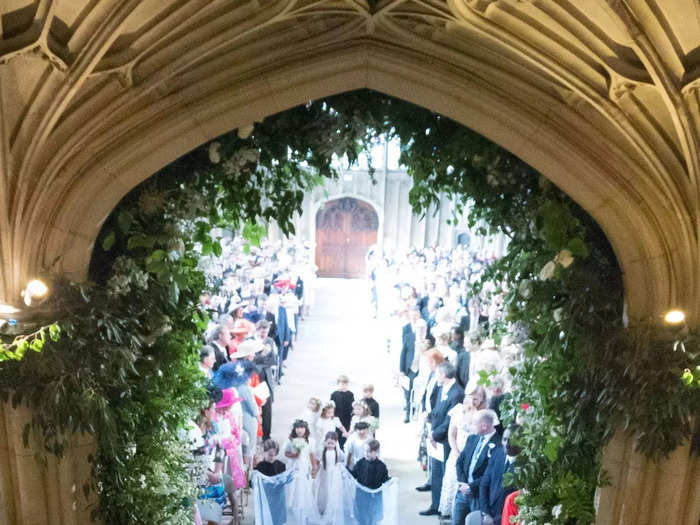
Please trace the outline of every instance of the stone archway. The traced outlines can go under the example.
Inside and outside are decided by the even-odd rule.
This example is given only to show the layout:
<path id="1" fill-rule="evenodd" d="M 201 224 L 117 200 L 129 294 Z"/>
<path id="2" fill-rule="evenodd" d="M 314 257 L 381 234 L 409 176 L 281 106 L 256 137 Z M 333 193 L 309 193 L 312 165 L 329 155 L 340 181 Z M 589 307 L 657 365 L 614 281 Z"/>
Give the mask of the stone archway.
<path id="1" fill-rule="evenodd" d="M 316 213 L 316 264 L 319 269 L 319 276 L 324 277 L 359 278 L 365 276 L 366 255 L 371 247 L 377 243 L 379 224 L 379 218 L 377 212 L 368 204 L 361 200 L 349 197 L 343 197 L 327 201 Z"/>
<path id="2" fill-rule="evenodd" d="M 507 0 L 261 1 L 246 2 L 105 0 L 63 2 L 27 0 L 0 6 L 3 21 L 0 59 L 0 301 L 14 302 L 27 279 L 41 272 L 60 272 L 77 279 L 85 277 L 94 241 L 106 216 L 131 188 L 185 152 L 225 132 L 315 98 L 359 88 L 371 88 L 435 110 L 479 132 L 525 160 L 568 193 L 599 222 L 610 239 L 623 270 L 630 315 L 655 317 L 672 306 L 685 308 L 691 325 L 700 323 L 699 219 L 700 154 L 698 50 L 700 43 L 696 1 L 592 1 L 584 11 L 570 3 Z M 631 442 L 617 442 L 609 448 L 616 485 L 601 496 L 600 524 L 671 522 L 690 523 L 698 500 L 678 501 L 676 487 L 698 478 L 697 462 L 675 454 L 672 468 L 649 465 L 631 452 Z M 13 484 L 19 493 L 35 494 L 22 481 L 44 477 L 23 463 Z M 30 501 L 12 501 L 21 517 L 39 511 Z M 640 511 L 637 494 L 658 494 L 656 500 Z M 70 475 L 60 485 L 71 486 Z"/>

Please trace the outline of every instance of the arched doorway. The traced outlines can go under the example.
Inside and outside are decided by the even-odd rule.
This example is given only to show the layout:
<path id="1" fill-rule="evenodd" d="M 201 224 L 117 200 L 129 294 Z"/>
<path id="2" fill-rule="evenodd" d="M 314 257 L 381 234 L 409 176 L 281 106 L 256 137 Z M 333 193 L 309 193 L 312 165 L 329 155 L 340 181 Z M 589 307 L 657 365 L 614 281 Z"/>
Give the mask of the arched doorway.
<path id="1" fill-rule="evenodd" d="M 316 264 L 319 269 L 319 275 L 323 277 L 358 278 L 363 277 L 365 273 L 365 257 L 370 247 L 377 242 L 377 235 L 379 223 L 378 215 L 371 205 L 355 198 L 346 197 L 329 201 L 316 213 Z"/>

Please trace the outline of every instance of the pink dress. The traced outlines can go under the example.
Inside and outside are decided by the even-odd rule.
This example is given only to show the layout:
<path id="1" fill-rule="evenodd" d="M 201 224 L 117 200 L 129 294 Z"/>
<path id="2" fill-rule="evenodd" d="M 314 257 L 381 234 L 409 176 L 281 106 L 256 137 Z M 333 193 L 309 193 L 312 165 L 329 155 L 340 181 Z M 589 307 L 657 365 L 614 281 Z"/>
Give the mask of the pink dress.
<path id="1" fill-rule="evenodd" d="M 242 467 L 243 463 L 241 448 L 241 432 L 231 409 L 223 416 L 217 415 L 217 420 L 219 444 L 225 451 L 228 462 L 228 470 L 225 466 L 225 472 L 230 473 L 235 489 L 246 487 L 246 477 L 245 472 Z M 240 398 L 236 398 L 236 403 L 240 402 Z"/>

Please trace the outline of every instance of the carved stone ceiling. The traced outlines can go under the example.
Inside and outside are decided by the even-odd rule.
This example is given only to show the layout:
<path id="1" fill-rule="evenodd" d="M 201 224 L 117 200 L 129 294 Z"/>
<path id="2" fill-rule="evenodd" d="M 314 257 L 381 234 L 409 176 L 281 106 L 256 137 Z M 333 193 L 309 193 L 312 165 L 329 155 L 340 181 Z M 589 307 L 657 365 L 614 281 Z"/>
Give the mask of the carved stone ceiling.
<path id="1" fill-rule="evenodd" d="M 700 71 L 700 8 L 697 0 L 100 0 L 5 0 L 0 3 L 0 209 L 0 245 L 6 265 L 20 252 L 28 265 L 37 258 L 46 264 L 46 254 L 24 253 L 21 240 L 61 211 L 46 203 L 76 187 L 80 178 L 96 169 L 87 157 L 101 158 L 123 143 L 124 137 L 193 101 L 293 63 L 312 64 L 350 49 L 369 55 L 381 51 L 384 62 L 412 60 L 429 82 L 439 83 L 437 73 L 459 75 L 474 90 L 496 94 L 521 115 L 564 137 L 592 159 L 611 165 L 609 178 L 639 207 L 650 209 L 659 230 L 672 219 L 680 242 L 690 250 L 686 264 L 698 255 L 700 154 L 698 147 Z M 2 273 L 6 290 L 15 287 L 19 274 Z M 35 209 L 51 207 L 48 219 L 41 219 Z M 663 240 L 665 252 L 674 252 L 676 241 Z M 576 138 L 585 125 L 596 132 Z M 697 292 L 700 280 L 696 274 L 689 286 Z"/>

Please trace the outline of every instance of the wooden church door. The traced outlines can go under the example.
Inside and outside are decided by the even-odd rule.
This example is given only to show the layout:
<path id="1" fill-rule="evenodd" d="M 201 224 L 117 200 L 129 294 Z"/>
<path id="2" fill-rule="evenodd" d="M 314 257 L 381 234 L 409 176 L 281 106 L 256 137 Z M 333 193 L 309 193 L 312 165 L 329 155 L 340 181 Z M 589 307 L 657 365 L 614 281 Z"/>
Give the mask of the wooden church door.
<path id="1" fill-rule="evenodd" d="M 357 278 L 365 277 L 365 258 L 369 248 L 377 242 L 378 222 L 378 216 L 374 209 L 368 204 L 355 198 L 340 198 L 328 202 L 318 211 L 316 219 L 316 263 L 319 268 L 319 276 L 324 277 Z"/>

